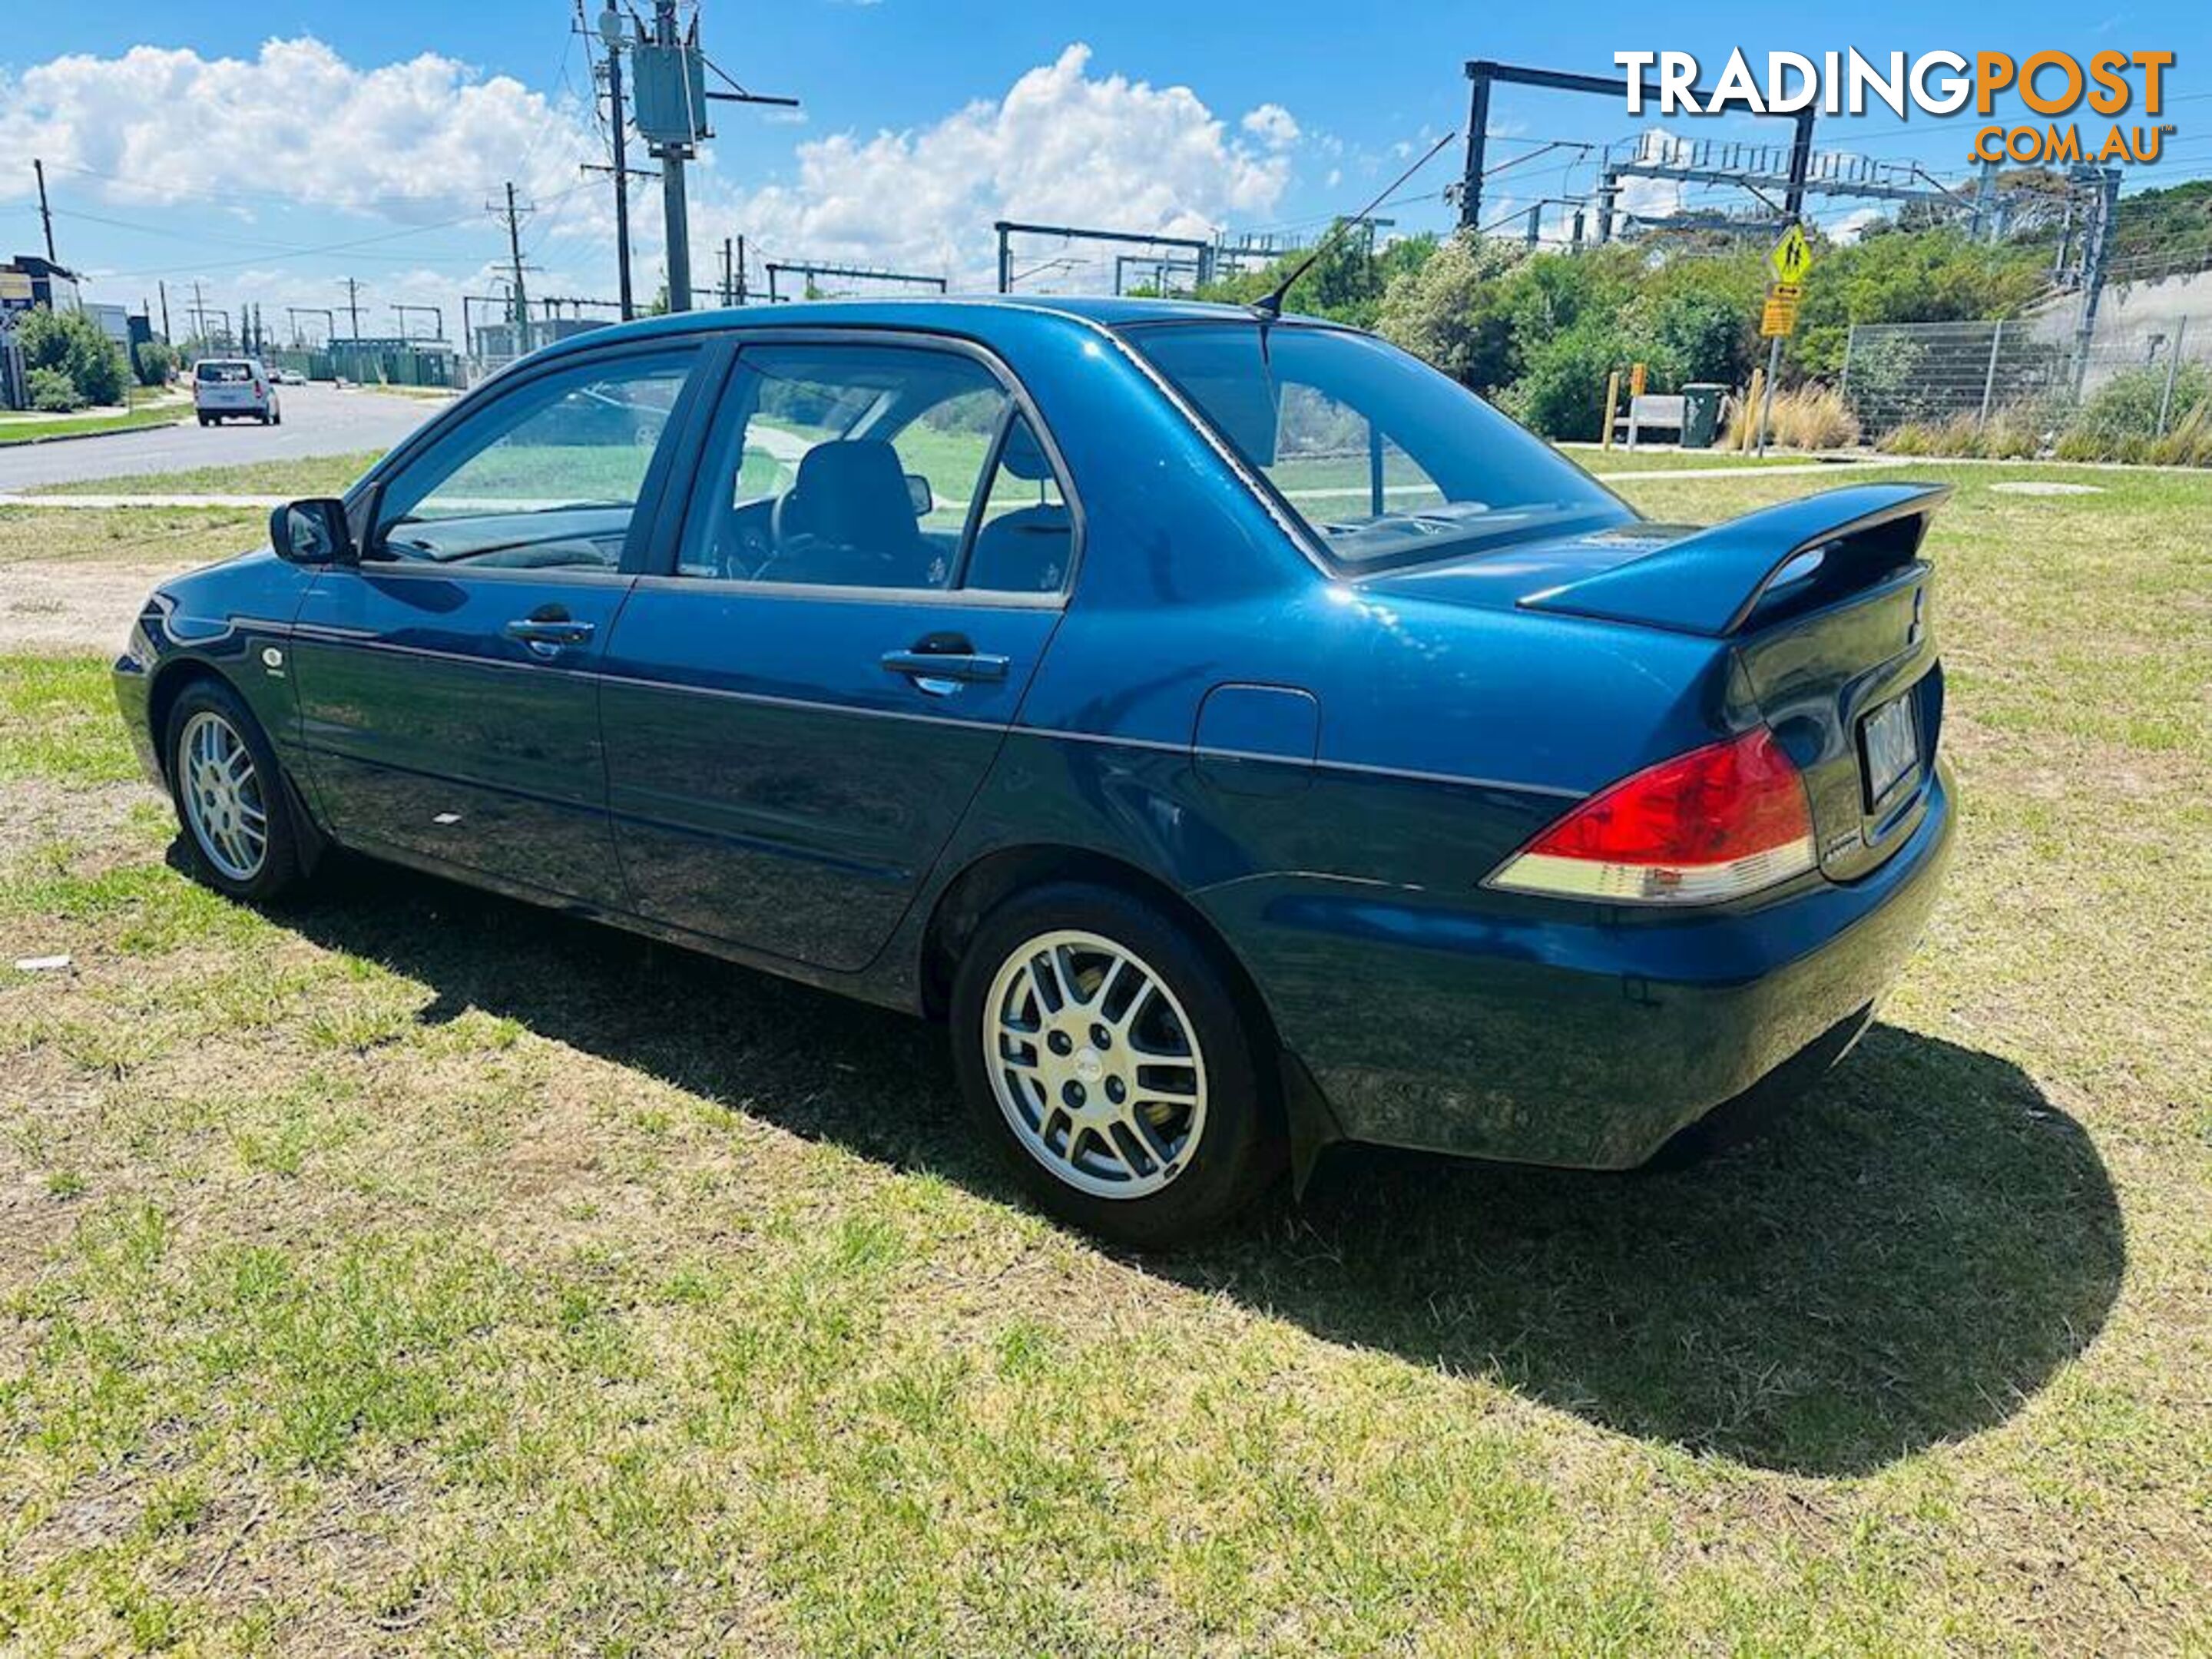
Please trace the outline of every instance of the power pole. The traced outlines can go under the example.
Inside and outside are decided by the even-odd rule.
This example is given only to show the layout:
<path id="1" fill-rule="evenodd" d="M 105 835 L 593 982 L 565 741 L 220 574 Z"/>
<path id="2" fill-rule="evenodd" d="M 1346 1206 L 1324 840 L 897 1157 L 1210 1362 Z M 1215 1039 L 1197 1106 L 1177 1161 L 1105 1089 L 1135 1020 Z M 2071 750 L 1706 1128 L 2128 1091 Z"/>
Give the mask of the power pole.
<path id="1" fill-rule="evenodd" d="M 733 304 L 732 263 L 732 239 L 725 237 L 722 247 L 722 277 L 718 296 L 722 306 L 726 308 Z"/>
<path id="2" fill-rule="evenodd" d="M 361 337 L 358 302 L 358 291 L 361 285 L 358 281 L 349 276 L 344 281 L 348 294 L 348 307 L 351 327 L 350 338 L 357 340 Z"/>
<path id="3" fill-rule="evenodd" d="M 2094 340 L 2095 328 L 2116 223 L 2122 174 L 2118 168 L 2081 168 L 2074 182 L 2093 186 L 2090 222 L 2085 227 L 2083 300 L 2075 337 L 2073 377 L 2075 396 L 2080 397 Z"/>
<path id="4" fill-rule="evenodd" d="M 58 264 L 42 160 L 35 157 L 33 161 L 47 261 L 51 264 Z"/>
<path id="5" fill-rule="evenodd" d="M 669 306 L 674 312 L 690 309 L 692 293 L 684 166 L 696 154 L 699 140 L 714 136 L 706 120 L 706 100 L 795 106 L 797 100 L 752 94 L 706 58 L 700 45 L 696 14 L 688 30 L 679 34 L 676 0 L 654 0 L 651 32 L 634 44 L 640 131 L 662 169 Z M 732 89 L 707 91 L 703 76 L 709 69 Z"/>
<path id="6" fill-rule="evenodd" d="M 201 282 L 196 279 L 193 284 L 193 295 L 194 301 L 191 310 L 196 332 L 202 343 L 205 343 L 205 310 Z"/>
<path id="7" fill-rule="evenodd" d="M 736 238 L 735 266 L 733 289 L 733 304 L 742 307 L 747 301 L 745 238 L 741 234 Z"/>
<path id="8" fill-rule="evenodd" d="M 157 287 L 160 294 L 163 342 L 167 343 L 174 339 L 171 331 L 170 317 L 165 280 L 157 280 Z"/>
<path id="9" fill-rule="evenodd" d="M 687 201 L 684 174 L 685 163 L 696 149 L 690 143 L 664 144 L 653 151 L 661 164 L 669 310 L 681 313 L 692 308 Z M 653 40 L 657 46 L 671 50 L 679 46 L 675 0 L 654 0 Z"/>
<path id="10" fill-rule="evenodd" d="M 608 95 L 612 167 L 586 164 L 582 171 L 609 173 L 614 184 L 620 318 L 626 322 L 635 316 L 627 181 L 633 178 L 650 179 L 656 175 L 646 170 L 630 168 L 627 163 L 627 114 L 622 54 L 632 46 L 620 11 L 608 0 L 598 19 L 596 31 L 607 53 L 604 70 Z M 585 33 L 583 0 L 577 0 L 577 33 Z"/>
<path id="11" fill-rule="evenodd" d="M 513 276 L 512 306 L 518 356 L 528 353 L 529 325 L 523 263 L 518 235 L 522 217 L 535 209 L 517 204 L 514 184 L 510 180 L 505 185 L 505 209 L 491 204 L 489 210 L 504 217 L 508 233 Z"/>

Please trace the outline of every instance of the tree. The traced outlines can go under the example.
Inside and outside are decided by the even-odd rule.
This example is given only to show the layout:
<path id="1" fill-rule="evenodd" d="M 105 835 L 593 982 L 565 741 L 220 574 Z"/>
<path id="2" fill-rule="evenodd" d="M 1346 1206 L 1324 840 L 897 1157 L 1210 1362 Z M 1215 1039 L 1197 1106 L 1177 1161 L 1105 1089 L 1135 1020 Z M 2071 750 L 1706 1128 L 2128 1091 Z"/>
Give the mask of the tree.
<path id="1" fill-rule="evenodd" d="M 1395 281 L 1421 270 L 1437 251 L 1440 239 L 1431 234 L 1404 237 L 1376 247 L 1370 234 L 1358 224 L 1338 219 L 1315 246 L 1321 250 L 1311 268 L 1302 276 L 1286 303 L 1286 309 L 1362 328 L 1375 328 L 1387 289 Z M 1315 252 L 1310 248 L 1291 251 L 1255 270 L 1222 277 L 1196 288 L 1193 298 L 1213 302 L 1250 305 L 1271 292 Z"/>
<path id="2" fill-rule="evenodd" d="M 177 367 L 177 356 L 173 349 L 163 341 L 149 340 L 137 344 L 133 351 L 134 366 L 139 383 L 147 387 L 157 387 L 166 385 Z"/>
<path id="3" fill-rule="evenodd" d="M 1518 246 L 1461 234 L 1440 245 L 1425 262 L 1398 273 L 1383 293 L 1376 325 L 1383 337 L 1478 392 L 1490 392 L 1507 382 L 1517 367 L 1514 321 L 1505 310 L 1505 279 L 1526 257 Z"/>
<path id="4" fill-rule="evenodd" d="M 78 394 L 79 406 L 88 403 L 112 404 L 125 402 L 129 373 L 122 349 L 89 315 L 80 311 L 57 313 L 45 307 L 31 311 L 16 327 L 16 337 L 28 370 L 47 369 L 64 378 Z"/>
<path id="5" fill-rule="evenodd" d="M 2048 289 L 2046 261 L 2033 246 L 1976 245 L 1954 229 L 1877 236 L 1822 252 L 1806 288 L 1797 335 L 1786 353 L 1794 378 L 1830 379 L 1840 372 L 1851 324 L 1978 320 L 2017 317 Z"/>

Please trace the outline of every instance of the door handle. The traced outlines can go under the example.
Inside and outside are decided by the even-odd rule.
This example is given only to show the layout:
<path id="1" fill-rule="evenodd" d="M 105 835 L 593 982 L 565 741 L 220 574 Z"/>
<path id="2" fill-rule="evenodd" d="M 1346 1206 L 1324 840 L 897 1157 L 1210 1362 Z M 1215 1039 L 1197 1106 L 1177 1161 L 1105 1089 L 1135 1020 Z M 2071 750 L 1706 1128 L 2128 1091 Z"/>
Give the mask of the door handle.
<path id="1" fill-rule="evenodd" d="M 534 616 L 507 622 L 503 630 L 507 636 L 520 641 L 538 656 L 547 659 L 556 657 L 562 649 L 587 643 L 594 635 L 594 623 L 561 617 Z"/>
<path id="2" fill-rule="evenodd" d="M 887 672 L 906 675 L 922 690 L 936 696 L 951 695 L 963 682 L 1003 682 L 1007 676 L 1011 660 L 1006 656 L 970 652 L 902 649 L 884 653 L 880 661 Z"/>

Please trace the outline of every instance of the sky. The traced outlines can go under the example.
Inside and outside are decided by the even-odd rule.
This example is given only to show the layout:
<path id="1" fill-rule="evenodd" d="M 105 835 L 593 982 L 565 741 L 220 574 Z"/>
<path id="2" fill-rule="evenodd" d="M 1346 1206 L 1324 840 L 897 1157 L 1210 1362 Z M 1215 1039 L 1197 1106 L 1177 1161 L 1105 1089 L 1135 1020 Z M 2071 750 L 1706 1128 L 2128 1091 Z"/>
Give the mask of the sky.
<path id="1" fill-rule="evenodd" d="M 1888 51 L 2170 50 L 2167 159 L 2129 171 L 2131 189 L 2212 173 L 2212 7 L 2107 0 L 2087 11 L 2041 0 L 1964 0 L 1948 7 L 1881 0 L 1826 9 L 1751 6 L 1344 4 L 1194 6 L 1183 0 L 975 6 L 921 0 L 702 0 L 702 37 L 710 58 L 751 90 L 799 97 L 799 111 L 716 105 L 716 134 L 691 172 L 695 282 L 715 281 L 724 236 L 746 235 L 757 289 L 763 258 L 866 264 L 945 276 L 957 290 L 992 285 L 999 217 L 1207 236 L 1220 230 L 1306 236 L 1364 202 L 1468 115 L 1464 60 L 1478 57 L 1611 76 L 1616 50 L 1689 50 L 1716 72 L 1731 48 Z M 607 158 L 592 94 L 591 45 L 573 33 L 574 0 L 102 0 L 98 5 L 45 6 L 0 42 L 0 253 L 41 251 L 31 158 L 46 161 L 59 255 L 90 276 L 89 297 L 138 308 L 165 282 L 176 334 L 195 283 L 210 307 L 258 303 L 274 328 L 284 307 L 342 307 L 356 279 L 364 335 L 397 332 L 393 304 L 438 305 L 455 334 L 462 295 L 491 295 L 507 257 L 505 227 L 486 209 L 511 179 L 532 209 L 521 233 L 531 293 L 610 300 L 615 292 L 611 185 L 580 167 Z M 1490 110 L 1491 167 L 1481 218 L 1493 224 L 1544 198 L 1587 195 L 1603 143 L 1784 140 L 1789 124 L 1743 115 L 1639 121 L 1611 100 L 1501 87 Z M 1820 122 L 1816 144 L 1964 179 L 1975 119 L 1875 110 Z M 1029 238 L 1014 251 L 1024 286 L 1077 288 L 1111 280 L 1096 252 Z M 1449 228 L 1455 215 L 1440 194 L 1462 162 L 1453 143 L 1384 210 L 1401 232 Z M 658 289 L 664 264 L 657 185 L 633 189 L 633 246 L 641 294 Z M 1744 204 L 1729 192 L 1649 181 L 1632 185 L 1632 210 Z M 1815 209 L 1830 231 L 1849 235 L 1871 210 L 1846 202 Z M 1546 241 L 1567 235 L 1565 210 L 1540 210 Z"/>

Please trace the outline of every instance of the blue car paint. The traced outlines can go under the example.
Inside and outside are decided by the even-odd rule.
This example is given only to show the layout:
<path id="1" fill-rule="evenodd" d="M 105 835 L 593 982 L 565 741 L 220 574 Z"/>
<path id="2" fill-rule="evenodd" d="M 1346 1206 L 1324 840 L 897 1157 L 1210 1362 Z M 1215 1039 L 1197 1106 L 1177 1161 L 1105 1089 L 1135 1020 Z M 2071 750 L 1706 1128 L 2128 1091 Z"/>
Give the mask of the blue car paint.
<path id="1" fill-rule="evenodd" d="M 1179 894 L 1217 933 L 1251 979 L 1291 1060 L 1326 1103 L 1302 1132 L 1559 1164 L 1624 1167 L 1870 1004 L 1897 971 L 1932 902 L 1952 833 L 1948 780 L 1931 766 L 1877 818 L 1829 804 L 1858 825 L 1820 873 L 1724 908 L 1658 913 L 1492 891 L 1481 878 L 1574 802 L 1629 772 L 1740 726 L 1758 696 L 1815 792 L 1839 793 L 1857 714 L 1903 687 L 1919 699 L 1930 754 L 1942 710 L 1932 637 L 1888 647 L 1908 596 L 1917 630 L 1925 581 L 1897 584 L 1859 605 L 1871 670 L 1842 682 L 1779 634 L 1740 648 L 1701 633 L 1528 607 L 1527 596 L 1592 580 L 1682 535 L 1634 519 L 1440 565 L 1344 579 L 1325 569 L 1290 520 L 1113 330 L 1193 310 L 1142 302 L 918 301 L 669 317 L 562 343 L 514 370 L 526 374 L 617 343 L 695 337 L 708 343 L 700 384 L 716 385 L 726 343 L 765 330 L 890 330 L 973 342 L 1015 378 L 1060 459 L 1081 528 L 1079 562 L 1065 606 L 758 593 L 639 574 L 667 558 L 705 411 L 664 453 L 674 487 L 640 506 L 629 571 L 585 585 L 606 625 L 538 735 L 471 778 L 470 721 L 513 722 L 546 677 L 477 627 L 486 602 L 408 589 L 405 627 L 366 604 L 363 571 L 301 571 L 260 552 L 167 584 L 118 668 L 118 697 L 150 764 L 149 686 L 192 663 L 220 673 L 248 696 L 320 830 L 398 860 L 596 916 L 896 1007 L 929 1005 L 933 924 L 955 882 L 994 857 L 1046 848 L 1111 861 Z M 446 722 L 392 731 L 323 656 L 353 629 L 426 665 Z M 882 667 L 882 653 L 948 626 L 1011 660 L 1006 681 L 935 697 Z M 472 397 L 373 469 L 352 500 L 467 414 Z M 421 828 L 444 799 L 466 799 L 467 835 L 445 841 Z M 500 580 L 493 604 L 543 599 L 537 580 Z M 524 871 L 514 859 L 544 835 L 559 856 Z M 1814 533 L 1836 516 L 1813 507 L 1792 520 Z"/>

